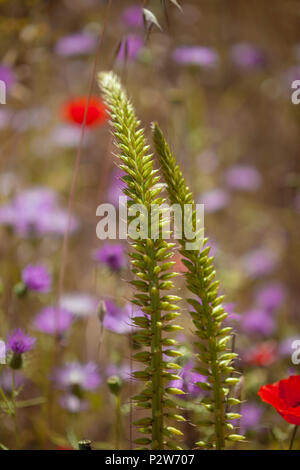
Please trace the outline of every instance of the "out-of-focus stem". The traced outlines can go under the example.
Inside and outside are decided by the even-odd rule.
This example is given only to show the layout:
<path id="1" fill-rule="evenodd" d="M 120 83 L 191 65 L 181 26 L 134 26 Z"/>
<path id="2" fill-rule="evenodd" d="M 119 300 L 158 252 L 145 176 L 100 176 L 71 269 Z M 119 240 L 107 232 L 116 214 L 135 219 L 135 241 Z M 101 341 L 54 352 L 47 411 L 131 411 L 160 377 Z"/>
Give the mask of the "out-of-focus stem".
<path id="1" fill-rule="evenodd" d="M 118 393 L 115 397 L 115 444 L 115 450 L 119 450 L 120 446 L 121 428 L 121 403 L 120 396 Z"/>
<path id="2" fill-rule="evenodd" d="M 294 440 L 295 440 L 298 428 L 298 425 L 295 425 L 291 438 L 290 444 L 289 446 L 289 450 L 292 450 L 293 448 Z"/>
<path id="3" fill-rule="evenodd" d="M 16 450 L 19 448 L 18 435 L 18 431 L 17 414 L 16 397 L 15 378 L 15 372 L 12 368 L 12 394 L 13 414 L 14 426 L 15 444 L 15 448 Z"/>

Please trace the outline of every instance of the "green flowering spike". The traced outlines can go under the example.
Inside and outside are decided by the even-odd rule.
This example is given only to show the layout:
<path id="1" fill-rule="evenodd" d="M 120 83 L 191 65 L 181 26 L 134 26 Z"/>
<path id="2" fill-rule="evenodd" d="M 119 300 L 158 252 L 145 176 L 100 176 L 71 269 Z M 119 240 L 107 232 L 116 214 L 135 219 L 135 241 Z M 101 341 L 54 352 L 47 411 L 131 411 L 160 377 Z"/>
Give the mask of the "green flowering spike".
<path id="1" fill-rule="evenodd" d="M 239 380 L 231 375 L 235 371 L 231 365 L 236 354 L 227 353 L 228 343 L 231 338 L 231 329 L 223 328 L 222 321 L 228 316 L 222 306 L 223 296 L 218 295 L 219 282 L 215 278 L 216 274 L 213 265 L 213 257 L 209 257 L 210 248 L 206 246 L 200 250 L 186 250 L 186 244 L 187 240 L 184 235 L 179 241 L 180 245 L 180 252 L 184 258 L 183 263 L 187 268 L 186 279 L 187 287 L 196 297 L 187 300 L 194 310 L 190 312 L 195 326 L 195 333 L 200 341 L 196 343 L 198 352 L 197 356 L 201 363 L 199 369 L 207 378 L 207 382 L 199 382 L 198 386 L 207 392 L 209 401 L 206 400 L 206 407 L 213 415 L 214 436 L 207 442 L 200 441 L 196 444 L 200 447 L 210 447 L 218 449 L 224 449 L 226 440 L 237 440 L 236 435 L 229 433 L 227 420 L 233 419 L 233 413 L 226 413 L 229 407 L 235 403 L 228 396 L 229 391 L 228 387 L 234 386 Z M 192 194 L 187 186 L 179 166 L 176 162 L 158 125 L 153 124 L 153 138 L 157 154 L 171 203 L 180 205 L 183 215 L 186 211 L 185 204 L 192 204 L 193 210 L 188 220 L 192 221 L 193 231 L 197 226 L 197 215 Z M 204 239 L 204 245 L 207 245 L 207 239 Z"/>
<path id="2" fill-rule="evenodd" d="M 159 237 L 151 237 L 153 226 L 146 215 L 142 213 L 139 218 L 140 238 L 132 240 L 133 251 L 130 256 L 134 278 L 130 283 L 135 287 L 136 291 L 133 302 L 141 308 L 145 315 L 139 318 L 133 318 L 133 322 L 137 328 L 132 339 L 144 348 L 133 357 L 144 369 L 134 372 L 134 377 L 141 381 L 146 383 L 142 392 L 134 397 L 137 406 L 146 409 L 151 409 L 151 416 L 140 419 L 135 422 L 141 433 L 151 434 L 151 439 L 145 438 L 138 439 L 137 443 L 141 444 L 150 445 L 152 449 L 165 449 L 164 437 L 166 433 L 176 438 L 182 433 L 175 428 L 167 426 L 168 408 L 173 406 L 173 402 L 168 401 L 169 392 L 167 384 L 170 379 L 168 362 L 163 361 L 164 347 L 174 345 L 173 341 L 165 336 L 167 332 L 181 330 L 177 326 L 167 329 L 167 323 L 173 321 L 177 316 L 179 297 L 168 295 L 167 291 L 173 288 L 172 278 L 176 275 L 168 272 L 175 264 L 167 260 L 172 256 L 173 244 L 169 244 L 161 235 L 167 219 L 163 214 L 159 221 Z M 100 73 L 99 78 L 99 85 L 110 112 L 111 122 L 116 143 L 119 150 L 120 167 L 126 173 L 122 180 L 127 184 L 123 192 L 128 198 L 128 226 L 137 219 L 137 215 L 133 216 L 130 210 L 133 204 L 141 204 L 149 215 L 153 206 L 160 207 L 165 201 L 160 195 L 162 188 L 158 186 L 160 179 L 153 167 L 153 155 L 149 153 L 149 147 L 146 143 L 143 130 L 132 105 L 121 85 L 117 76 L 113 73 Z M 168 349 L 168 356 L 178 356 L 178 352 Z"/>

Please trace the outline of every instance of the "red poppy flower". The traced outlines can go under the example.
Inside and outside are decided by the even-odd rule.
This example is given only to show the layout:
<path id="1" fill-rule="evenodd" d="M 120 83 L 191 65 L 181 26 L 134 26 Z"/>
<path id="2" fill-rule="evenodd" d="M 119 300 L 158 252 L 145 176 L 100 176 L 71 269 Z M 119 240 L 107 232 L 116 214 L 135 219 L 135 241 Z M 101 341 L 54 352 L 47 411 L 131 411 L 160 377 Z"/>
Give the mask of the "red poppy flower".
<path id="1" fill-rule="evenodd" d="M 244 361 L 248 364 L 261 367 L 265 367 L 271 365 L 276 361 L 277 357 L 277 348 L 275 342 L 265 342 L 256 346 L 246 353 L 244 357 Z"/>
<path id="2" fill-rule="evenodd" d="M 282 417 L 289 423 L 296 425 L 300 425 L 300 375 L 295 376 L 291 376 L 287 379 L 282 380 L 273 384 L 269 384 L 261 387 L 258 394 L 264 402 L 271 404 Z"/>
<path id="3" fill-rule="evenodd" d="M 87 104 L 87 97 L 80 97 L 73 100 L 69 101 L 65 103 L 62 107 L 62 115 L 64 119 L 76 124 L 82 124 L 84 120 L 86 104 Z M 86 120 L 86 126 L 93 126 L 100 125 L 107 121 L 108 118 L 107 109 L 105 105 L 99 98 L 95 97 L 91 97 L 88 108 Z"/>

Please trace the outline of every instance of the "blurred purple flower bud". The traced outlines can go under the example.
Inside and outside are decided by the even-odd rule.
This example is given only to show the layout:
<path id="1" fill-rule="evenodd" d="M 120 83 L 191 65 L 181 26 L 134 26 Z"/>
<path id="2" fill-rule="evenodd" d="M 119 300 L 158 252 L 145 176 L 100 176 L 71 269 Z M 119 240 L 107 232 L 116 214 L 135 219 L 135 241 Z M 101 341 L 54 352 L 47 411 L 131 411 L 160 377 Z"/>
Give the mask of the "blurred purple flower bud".
<path id="1" fill-rule="evenodd" d="M 2 64 L 0 64 L 0 80 L 4 81 L 6 85 L 6 89 L 8 90 L 14 85 L 16 81 L 16 77 L 14 72 L 12 68 L 6 65 Z"/>
<path id="2" fill-rule="evenodd" d="M 97 38 L 93 35 L 85 32 L 81 32 L 62 37 L 58 40 L 55 45 L 55 51 L 58 55 L 63 56 L 67 56 L 82 55 L 89 54 L 94 52 L 97 46 Z"/>
<path id="3" fill-rule="evenodd" d="M 117 57 L 118 61 L 123 62 L 127 60 L 132 61 L 133 61 L 137 58 L 141 51 L 144 46 L 144 42 L 142 37 L 138 35 L 128 35 L 122 39 L 121 45 Z"/>
<path id="4" fill-rule="evenodd" d="M 262 180 L 260 174 L 256 168 L 248 165 L 234 165 L 228 169 L 225 173 L 225 179 L 226 183 L 230 188 L 238 190 L 250 191 L 254 191 L 258 189 L 261 185 Z"/>
<path id="5" fill-rule="evenodd" d="M 207 213 L 213 213 L 223 209 L 224 208 L 228 205 L 230 201 L 230 197 L 228 193 L 224 190 L 220 188 L 216 188 L 216 189 L 208 191 L 202 194 L 202 195 L 199 200 L 199 204 L 204 204 L 204 211 Z"/>
<path id="6" fill-rule="evenodd" d="M 208 47 L 200 46 L 180 46 L 174 50 L 173 55 L 173 60 L 178 63 L 182 65 L 193 65 L 200 66 L 204 68 L 209 68 L 214 67 L 218 64 L 219 58 L 218 53 L 213 49 Z"/>
<path id="7" fill-rule="evenodd" d="M 136 4 L 125 9 L 122 14 L 122 18 L 125 24 L 132 27 L 143 27 L 144 22 L 143 19 L 143 11 L 141 5 L 137 4 Z"/>
<path id="8" fill-rule="evenodd" d="M 34 318 L 34 326 L 37 330 L 47 334 L 54 335 L 60 335 L 67 331 L 70 327 L 72 323 L 74 318 L 72 314 L 68 311 L 62 308 L 50 307 L 46 307 Z"/>
<path id="9" fill-rule="evenodd" d="M 245 333 L 255 334 L 259 334 L 265 336 L 270 336 L 274 332 L 276 325 L 275 321 L 267 311 L 261 310 L 252 310 L 245 313 L 242 317 L 242 328 Z"/>
<path id="10" fill-rule="evenodd" d="M 117 272 L 126 267 L 127 262 L 126 264 L 125 247 L 121 244 L 117 244 L 105 243 L 100 249 L 96 251 L 95 256 L 95 260 L 100 262 L 108 267 L 113 271 Z"/>
<path id="11" fill-rule="evenodd" d="M 243 256 L 242 261 L 243 266 L 246 272 L 250 277 L 254 278 L 270 274 L 275 268 L 278 263 L 278 259 L 276 255 L 272 251 L 263 248 L 259 248 L 252 251 Z"/>
<path id="12" fill-rule="evenodd" d="M 51 281 L 52 283 L 51 277 L 47 269 L 42 265 L 34 265 L 30 264 L 23 270 L 22 275 L 22 280 L 26 287 L 30 290 L 42 293 L 46 293 L 50 291 L 51 287 Z"/>
<path id="13" fill-rule="evenodd" d="M 271 312 L 274 310 L 279 309 L 282 305 L 285 298 L 285 290 L 282 284 L 278 282 L 273 282 L 275 283 L 270 283 L 266 285 L 259 290 L 256 295 L 256 301 L 258 305 L 267 311 Z"/>
<path id="14" fill-rule="evenodd" d="M 263 67 L 266 63 L 266 58 L 262 50 L 252 44 L 248 43 L 239 43 L 231 47 L 230 53 L 232 60 L 237 67 L 244 68 L 256 68 Z"/>
<path id="15" fill-rule="evenodd" d="M 89 362 L 85 364 L 81 364 L 75 361 L 74 362 L 70 362 L 55 370 L 53 375 L 53 379 L 55 383 L 58 388 L 72 391 L 73 387 L 78 387 L 82 390 L 86 390 L 89 391 L 97 389 L 102 382 L 102 379 L 99 373 L 97 364 L 93 362 Z"/>

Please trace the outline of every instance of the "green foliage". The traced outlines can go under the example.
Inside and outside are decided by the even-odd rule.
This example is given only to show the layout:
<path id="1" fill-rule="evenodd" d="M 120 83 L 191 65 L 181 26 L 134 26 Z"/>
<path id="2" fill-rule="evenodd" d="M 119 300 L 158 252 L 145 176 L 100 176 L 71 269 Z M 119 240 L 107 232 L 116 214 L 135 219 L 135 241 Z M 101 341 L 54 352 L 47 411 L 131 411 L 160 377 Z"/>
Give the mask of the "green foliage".
<path id="1" fill-rule="evenodd" d="M 200 388 L 205 390 L 208 395 L 204 403 L 205 407 L 213 416 L 214 433 L 206 442 L 202 441 L 196 444 L 200 447 L 224 449 L 226 440 L 233 441 L 243 440 L 243 437 L 230 432 L 231 425 L 227 422 L 236 418 L 236 414 L 227 412 L 232 403 L 229 396 L 230 387 L 235 385 L 240 380 L 232 376 L 234 370 L 232 363 L 236 355 L 225 352 L 231 337 L 231 328 L 222 328 L 222 322 L 226 319 L 227 315 L 222 305 L 223 297 L 218 294 L 219 283 L 215 279 L 216 275 L 213 264 L 213 257 L 209 257 L 210 248 L 206 245 L 208 240 L 204 239 L 205 248 L 201 250 L 185 250 L 187 239 L 183 236 L 180 242 L 180 252 L 184 258 L 183 262 L 188 269 L 186 276 L 187 288 L 196 296 L 187 300 L 192 308 L 190 312 L 196 329 L 195 333 L 199 339 L 196 345 L 198 352 L 197 356 L 201 364 L 199 371 L 207 377 L 207 382 L 197 384 Z M 153 127 L 153 136 L 156 150 L 171 202 L 181 205 L 184 214 L 184 204 L 192 204 L 194 208 L 192 216 L 193 228 L 196 229 L 196 214 L 195 205 L 192 194 L 187 186 L 180 168 L 177 164 L 159 127 L 156 123 Z M 233 404 L 240 403 L 236 399 Z"/>
<path id="2" fill-rule="evenodd" d="M 169 372 L 173 365 L 163 361 L 163 353 L 172 357 L 176 356 L 180 353 L 165 346 L 170 344 L 166 335 L 169 325 L 177 316 L 177 302 L 180 298 L 167 296 L 165 291 L 173 288 L 172 277 L 168 272 L 174 263 L 167 261 L 172 255 L 173 244 L 168 243 L 160 237 L 156 241 L 149 238 L 144 239 L 132 240 L 132 246 L 134 250 L 131 254 L 132 271 L 136 278 L 131 283 L 136 289 L 133 303 L 141 308 L 144 313 L 144 317 L 135 317 L 131 320 L 138 329 L 132 338 L 143 348 L 133 357 L 139 364 L 143 364 L 143 369 L 135 372 L 134 377 L 144 383 L 144 389 L 133 398 L 138 407 L 144 410 L 152 409 L 151 416 L 147 416 L 137 420 L 134 424 L 138 425 L 140 433 L 150 436 L 143 438 L 137 439 L 136 443 L 140 445 L 150 445 L 152 449 L 179 448 L 172 441 L 182 435 L 180 431 L 167 424 L 167 420 L 179 421 L 179 415 L 169 412 L 170 406 L 176 408 L 175 404 L 169 397 L 176 393 L 175 389 L 168 388 L 167 383 L 171 380 L 179 377 Z M 157 186 L 159 177 L 153 167 L 153 157 L 145 140 L 144 133 L 136 116 L 133 107 L 121 85 L 117 76 L 112 73 L 102 73 L 99 77 L 99 84 L 109 109 L 116 143 L 119 149 L 120 167 L 126 174 L 122 179 L 127 183 L 123 193 L 128 196 L 128 209 L 134 204 L 143 204 L 150 214 L 151 205 L 155 204 L 159 206 L 165 201 L 160 197 L 161 188 Z M 129 224 L 138 216 L 128 216 Z M 151 233 L 151 221 L 148 220 L 148 233 Z M 165 219 L 162 218 L 160 229 L 163 225 Z"/>

